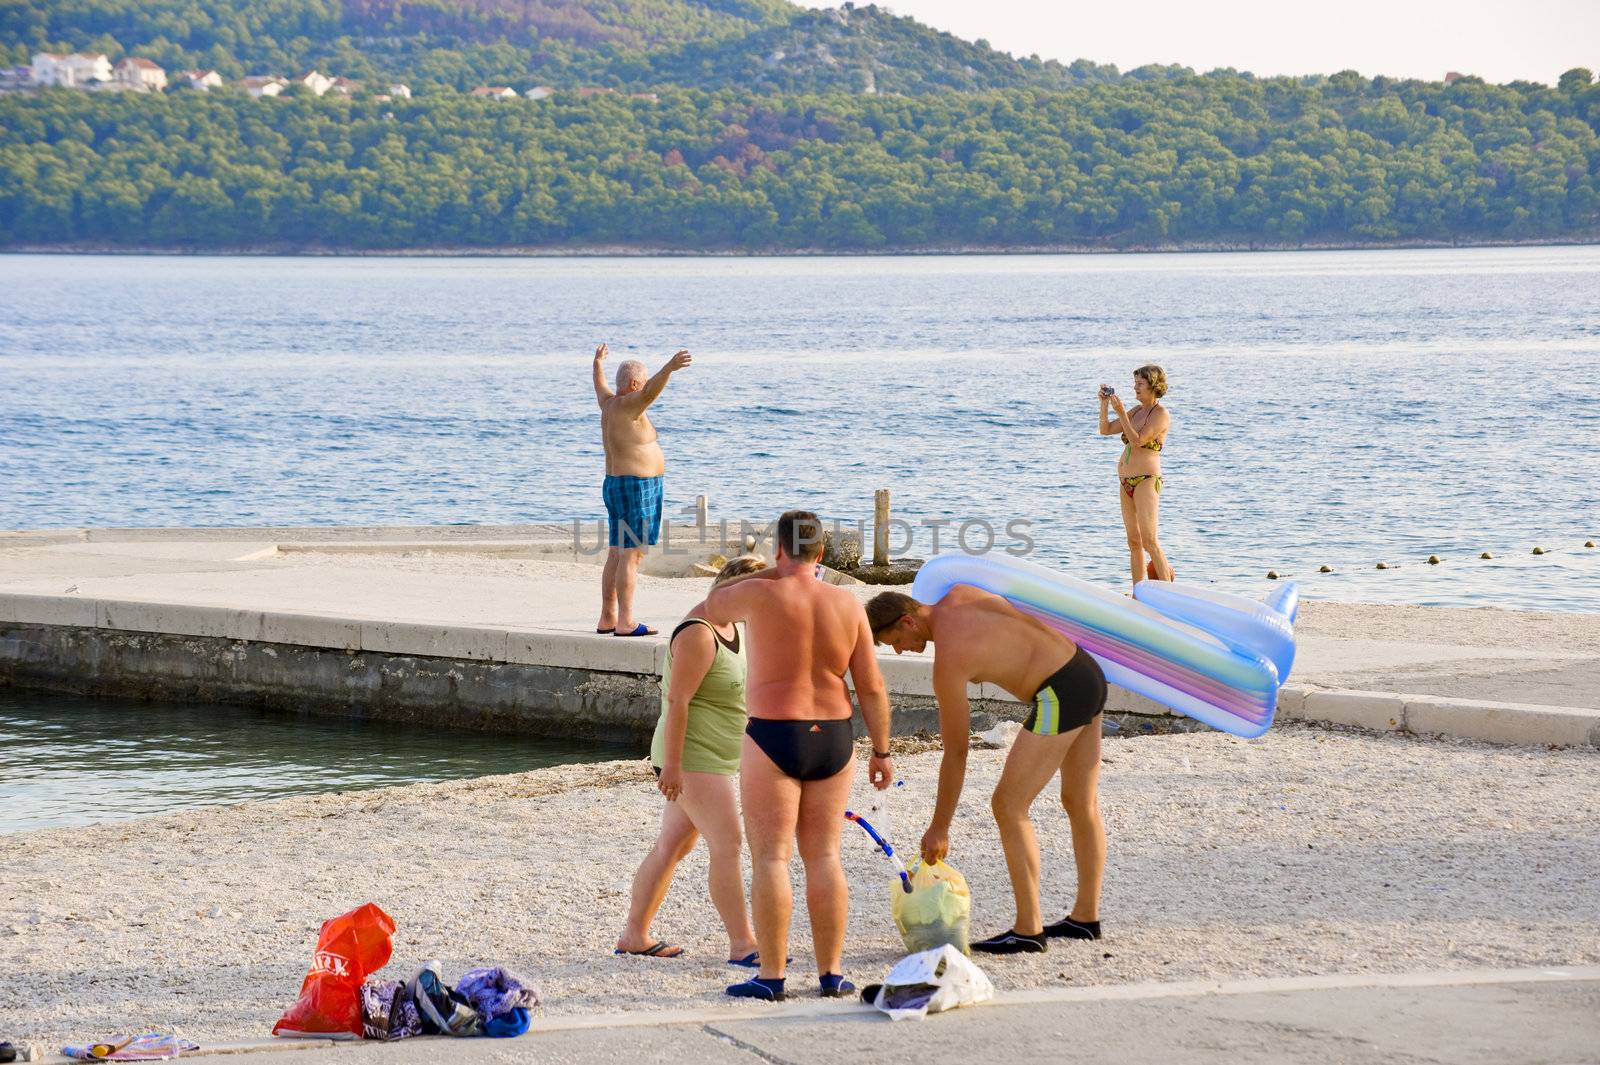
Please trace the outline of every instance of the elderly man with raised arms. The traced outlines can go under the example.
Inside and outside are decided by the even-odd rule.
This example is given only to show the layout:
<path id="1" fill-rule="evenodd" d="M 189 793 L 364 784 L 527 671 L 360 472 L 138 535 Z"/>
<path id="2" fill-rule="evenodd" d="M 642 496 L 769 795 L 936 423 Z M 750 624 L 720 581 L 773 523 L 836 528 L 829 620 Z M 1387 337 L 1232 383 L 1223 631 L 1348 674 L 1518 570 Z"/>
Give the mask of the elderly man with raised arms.
<path id="1" fill-rule="evenodd" d="M 752 861 L 751 900 L 760 961 L 758 977 L 727 988 L 729 995 L 769 1001 L 784 1000 L 788 934 L 793 908 L 788 866 L 797 841 L 806 876 L 806 893 L 822 996 L 838 998 L 855 990 L 840 972 L 848 909 L 848 891 L 840 856 L 843 819 L 854 774 L 852 704 L 845 672 L 852 678 L 872 747 L 868 778 L 879 790 L 888 787 L 894 770 L 889 755 L 890 708 L 865 613 L 853 594 L 818 580 L 818 561 L 823 549 L 823 524 L 813 512 L 791 511 L 781 516 L 776 527 L 776 565 L 771 569 L 723 583 L 708 595 L 704 612 L 713 625 L 746 621 L 749 642 L 746 695 L 749 717 L 740 760 L 742 808 Z"/>
<path id="2" fill-rule="evenodd" d="M 663 392 L 671 374 L 692 364 L 689 352 L 680 349 L 654 376 L 648 376 L 642 362 L 628 359 L 617 368 L 615 391 L 607 382 L 604 365 L 609 347 L 601 343 L 594 355 L 593 382 L 600 411 L 606 470 L 602 493 L 608 516 L 608 554 L 602 574 L 602 607 L 596 633 L 628 637 L 653 635 L 656 631 L 633 617 L 633 602 L 638 565 L 649 546 L 657 544 L 662 516 L 664 459 L 657 432 L 645 411 Z"/>

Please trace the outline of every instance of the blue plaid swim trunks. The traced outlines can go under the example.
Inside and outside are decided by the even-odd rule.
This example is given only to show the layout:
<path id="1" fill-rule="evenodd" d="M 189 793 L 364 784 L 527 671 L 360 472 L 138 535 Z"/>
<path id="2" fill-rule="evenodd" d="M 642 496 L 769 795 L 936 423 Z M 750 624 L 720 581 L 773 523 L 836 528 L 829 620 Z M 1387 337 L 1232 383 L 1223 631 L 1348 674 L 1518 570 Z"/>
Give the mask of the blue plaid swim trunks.
<path id="1" fill-rule="evenodd" d="M 663 504 L 663 476 L 647 477 L 606 475 L 602 488 L 602 496 L 607 510 L 610 546 L 632 548 L 658 543 Z"/>

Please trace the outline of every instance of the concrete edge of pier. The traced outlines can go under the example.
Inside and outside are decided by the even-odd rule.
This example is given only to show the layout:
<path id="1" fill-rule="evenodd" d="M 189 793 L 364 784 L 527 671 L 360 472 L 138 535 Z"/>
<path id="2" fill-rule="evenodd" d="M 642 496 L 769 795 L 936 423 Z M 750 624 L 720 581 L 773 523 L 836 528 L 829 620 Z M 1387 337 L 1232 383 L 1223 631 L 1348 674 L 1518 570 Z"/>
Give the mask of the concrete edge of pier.
<path id="1" fill-rule="evenodd" d="M 606 636 L 532 628 L 418 624 L 347 617 L 57 595 L 0 592 L 0 684 L 97 695 L 192 699 L 551 734 L 607 736 L 648 735 L 659 711 L 657 684 L 666 648 L 662 638 L 621 641 Z M 1290 685 L 1280 693 L 1278 719 L 1506 744 L 1600 747 L 1600 710 Z M 881 655 L 879 660 L 896 706 L 896 732 L 937 731 L 930 658 Z M 1121 732 L 1180 731 L 1192 723 L 1135 694 L 1113 687 L 1107 718 Z M 1023 717 L 1023 706 L 992 685 L 972 686 L 975 729 Z"/>

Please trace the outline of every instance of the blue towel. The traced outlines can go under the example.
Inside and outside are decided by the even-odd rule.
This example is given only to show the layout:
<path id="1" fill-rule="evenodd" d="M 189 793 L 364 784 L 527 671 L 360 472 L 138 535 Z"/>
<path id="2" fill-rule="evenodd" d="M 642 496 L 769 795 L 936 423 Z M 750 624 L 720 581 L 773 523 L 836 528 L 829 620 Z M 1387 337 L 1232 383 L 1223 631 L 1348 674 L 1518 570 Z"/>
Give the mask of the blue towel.
<path id="1" fill-rule="evenodd" d="M 494 1017 L 484 1023 L 483 1033 L 486 1037 L 503 1038 L 520 1036 L 528 1031 L 531 1023 L 530 1012 L 526 1007 L 517 1007 L 508 1012 Z"/>

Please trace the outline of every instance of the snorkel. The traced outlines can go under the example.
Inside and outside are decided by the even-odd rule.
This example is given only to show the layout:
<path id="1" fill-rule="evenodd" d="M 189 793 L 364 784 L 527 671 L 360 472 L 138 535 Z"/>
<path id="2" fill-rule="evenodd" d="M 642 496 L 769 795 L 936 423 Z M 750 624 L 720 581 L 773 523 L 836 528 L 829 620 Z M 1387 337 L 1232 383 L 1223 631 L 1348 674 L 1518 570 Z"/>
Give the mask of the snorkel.
<path id="1" fill-rule="evenodd" d="M 865 818 L 847 809 L 844 815 L 846 819 L 860 826 L 880 849 L 895 868 L 900 878 L 903 890 L 908 894 L 913 890 L 909 873 L 903 862 L 895 853 L 892 847 Z"/>

